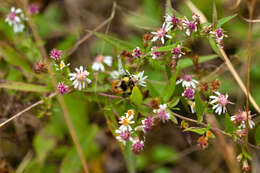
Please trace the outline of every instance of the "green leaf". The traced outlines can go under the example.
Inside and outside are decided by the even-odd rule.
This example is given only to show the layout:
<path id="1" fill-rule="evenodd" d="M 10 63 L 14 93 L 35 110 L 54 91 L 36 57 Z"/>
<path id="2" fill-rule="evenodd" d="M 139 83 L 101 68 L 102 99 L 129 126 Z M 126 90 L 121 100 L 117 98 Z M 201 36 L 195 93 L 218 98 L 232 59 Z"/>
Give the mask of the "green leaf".
<path id="1" fill-rule="evenodd" d="M 66 155 L 61 164 L 61 167 L 60 172 L 62 173 L 66 173 L 79 172 L 81 169 L 81 162 L 79 158 L 78 154 L 75 147 L 73 147 Z M 85 132 L 87 132 L 87 136 L 85 133 L 84 136 L 85 136 L 83 142 L 81 143 L 81 147 L 85 156 L 90 154 L 91 151 L 95 145 L 93 142 L 93 140 L 95 137 L 98 131 L 98 127 L 94 125 L 93 126 L 89 126 Z"/>
<path id="2" fill-rule="evenodd" d="M 178 124 L 178 121 L 176 117 L 171 113 L 170 114 L 170 119 L 176 124 Z"/>
<path id="3" fill-rule="evenodd" d="M 14 90 L 18 90 L 28 92 L 50 92 L 51 90 L 45 86 L 38 85 L 25 83 L 21 82 L 3 82 L 5 83 L 0 83 L 0 88 L 10 89 Z"/>
<path id="4" fill-rule="evenodd" d="M 168 107 L 171 108 L 175 107 L 179 102 L 180 101 L 180 97 L 175 97 L 168 103 Z"/>
<path id="5" fill-rule="evenodd" d="M 120 50 L 126 50 L 131 51 L 137 46 L 135 45 L 134 45 L 126 41 L 121 40 L 117 38 L 104 34 L 103 34 L 96 32 L 95 32 L 88 30 L 90 32 L 94 34 L 98 37 L 104 40 L 110 44 L 114 46 Z"/>
<path id="6" fill-rule="evenodd" d="M 259 145 L 260 145 L 260 125 L 258 125 L 256 129 L 255 136 L 256 144 Z"/>
<path id="7" fill-rule="evenodd" d="M 213 39 L 214 38 L 209 38 L 208 37 L 211 48 L 215 51 L 213 52 L 217 53 L 218 55 L 222 55 L 221 54 L 216 43 Z"/>
<path id="8" fill-rule="evenodd" d="M 170 85 L 166 84 L 165 88 L 164 89 L 163 96 L 163 100 L 166 102 L 170 101 L 169 100 L 172 96 L 174 92 L 176 84 L 176 79 L 178 75 L 179 70 L 177 69 L 179 68 L 177 68 L 175 73 L 172 76 L 170 80 Z"/>
<path id="9" fill-rule="evenodd" d="M 232 19 L 237 16 L 237 14 L 233 14 L 235 15 L 225 17 L 218 20 L 217 25 L 217 27 L 221 27 L 222 25 L 226 23 Z"/>
<path id="10" fill-rule="evenodd" d="M 132 101 L 135 105 L 140 106 L 142 104 L 143 96 L 141 92 L 137 86 L 135 86 L 132 91 L 132 93 L 130 97 L 131 103 Z"/>
<path id="11" fill-rule="evenodd" d="M 235 129 L 234 124 L 230 117 L 228 113 L 226 113 L 225 116 L 225 132 L 232 134 L 234 133 Z"/>
<path id="12" fill-rule="evenodd" d="M 151 96 L 151 97 L 155 98 L 160 96 L 159 91 L 158 93 L 157 89 L 153 86 L 154 85 L 149 82 L 146 83 L 146 84 L 149 91 L 149 93 Z"/>
<path id="13" fill-rule="evenodd" d="M 157 145 L 151 150 L 153 151 L 151 156 L 151 160 L 156 163 L 173 162 L 178 158 L 178 152 L 172 147 L 171 147 L 164 145 Z"/>
<path id="14" fill-rule="evenodd" d="M 195 96 L 195 106 L 196 114 L 198 119 L 198 123 L 201 123 L 203 119 L 203 116 L 205 108 L 203 101 L 202 101 L 200 96 L 198 91 L 197 93 L 196 91 Z"/>
<path id="15" fill-rule="evenodd" d="M 18 54 L 16 50 L 6 44 L 1 44 L 0 48 L 0 52 L 3 56 L 4 60 L 10 64 L 18 67 L 23 71 L 25 71 L 32 74 L 33 73 L 32 70 L 31 66 L 28 63 L 25 59 Z"/>
<path id="16" fill-rule="evenodd" d="M 37 158 L 38 161 L 42 163 L 44 162 L 47 156 L 47 155 L 50 151 L 52 149 L 55 147 L 57 140 L 53 134 L 49 132 L 49 128 L 51 128 L 51 124 L 40 131 L 35 137 L 33 142 L 35 150 L 36 150 Z"/>
<path id="17" fill-rule="evenodd" d="M 175 44 L 164 46 L 158 48 L 151 51 L 150 53 L 155 52 L 165 52 L 170 51 L 178 45 L 176 42 Z"/>
<path id="18" fill-rule="evenodd" d="M 242 153 L 244 157 L 250 160 L 252 160 L 252 156 L 246 151 L 244 147 L 242 147 Z"/>
<path id="19" fill-rule="evenodd" d="M 184 59 L 180 59 L 178 62 L 177 68 L 178 67 L 180 69 L 182 69 L 190 67 L 193 65 L 193 62 L 191 58 L 182 58 Z M 218 57 L 219 56 L 214 54 L 212 55 L 200 56 L 199 59 L 199 63 L 201 63 L 214 59 Z"/>
<path id="20" fill-rule="evenodd" d="M 123 154 L 126 162 L 127 168 L 129 173 L 135 173 L 136 171 L 135 172 L 136 166 L 136 158 L 134 154 L 131 150 L 132 146 L 131 148 L 131 144 L 132 143 L 128 142 L 127 141 L 125 149 L 123 150 Z"/>
<path id="21" fill-rule="evenodd" d="M 184 131 L 188 131 L 196 133 L 200 135 L 201 135 L 205 134 L 207 130 L 204 128 L 191 127 L 189 128 L 184 129 Z"/>

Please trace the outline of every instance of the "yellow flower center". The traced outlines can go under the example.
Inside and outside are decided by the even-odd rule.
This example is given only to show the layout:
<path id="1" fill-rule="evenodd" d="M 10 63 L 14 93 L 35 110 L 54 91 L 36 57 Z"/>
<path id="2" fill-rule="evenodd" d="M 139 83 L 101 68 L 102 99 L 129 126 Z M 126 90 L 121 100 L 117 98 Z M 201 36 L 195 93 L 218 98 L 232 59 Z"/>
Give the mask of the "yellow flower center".
<path id="1" fill-rule="evenodd" d="M 134 111 L 132 110 L 128 110 L 128 112 L 127 112 L 129 116 L 134 115 Z"/>
<path id="2" fill-rule="evenodd" d="M 62 61 L 60 64 L 60 69 L 64 68 L 65 66 L 65 65 Z"/>
<path id="3" fill-rule="evenodd" d="M 127 118 L 125 118 L 122 120 L 122 124 L 125 126 L 128 126 L 130 122 L 129 121 Z"/>

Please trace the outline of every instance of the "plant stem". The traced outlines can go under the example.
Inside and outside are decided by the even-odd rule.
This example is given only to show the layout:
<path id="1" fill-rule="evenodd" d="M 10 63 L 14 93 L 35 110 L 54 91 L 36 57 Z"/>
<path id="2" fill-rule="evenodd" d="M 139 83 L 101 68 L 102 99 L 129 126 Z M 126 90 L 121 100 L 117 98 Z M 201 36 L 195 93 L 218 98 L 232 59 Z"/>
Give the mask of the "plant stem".
<path id="1" fill-rule="evenodd" d="M 252 54 L 251 50 L 252 32 L 253 23 L 251 22 L 249 22 L 248 35 L 248 55 L 247 72 L 247 87 L 246 104 L 246 116 L 247 114 L 246 121 L 246 131 L 245 146 L 247 153 L 248 151 L 248 138 L 249 122 L 248 124 L 249 118 L 249 108 L 250 104 L 249 100 L 250 88 L 250 80 L 251 62 L 251 58 Z M 251 20 L 253 19 L 254 5 L 255 0 L 248 0 L 248 1 L 249 19 Z"/>

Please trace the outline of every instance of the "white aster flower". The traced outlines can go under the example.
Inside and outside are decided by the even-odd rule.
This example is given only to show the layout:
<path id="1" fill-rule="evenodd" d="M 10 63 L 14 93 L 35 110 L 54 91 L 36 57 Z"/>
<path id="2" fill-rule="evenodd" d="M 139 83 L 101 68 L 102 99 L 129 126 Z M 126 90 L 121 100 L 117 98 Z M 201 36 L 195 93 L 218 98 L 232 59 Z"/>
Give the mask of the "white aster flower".
<path id="1" fill-rule="evenodd" d="M 13 26 L 14 32 L 22 32 L 24 29 L 24 25 L 21 21 L 25 19 L 21 9 L 20 8 L 16 9 L 15 7 L 12 7 L 9 14 L 7 16 L 5 20 L 8 24 L 9 26 Z"/>
<path id="2" fill-rule="evenodd" d="M 184 75 L 183 78 L 182 78 L 177 81 L 176 82 L 177 85 L 181 83 L 182 83 L 182 87 L 191 88 L 196 88 L 196 86 L 198 83 L 198 81 L 194 80 L 191 75 Z"/>
<path id="3" fill-rule="evenodd" d="M 116 130 L 115 131 L 116 134 L 117 132 L 118 136 L 116 136 L 116 138 L 118 141 L 123 143 L 123 145 L 126 145 L 126 141 L 128 140 L 133 141 L 133 140 L 130 135 L 131 135 L 131 131 L 127 130 L 118 129 Z"/>
<path id="4" fill-rule="evenodd" d="M 109 56 L 98 55 L 95 60 L 95 61 L 92 65 L 92 69 L 96 71 L 102 70 L 100 71 L 105 71 L 105 69 L 103 63 L 109 66 L 110 68 L 112 65 L 112 58 L 113 57 Z"/>
<path id="5" fill-rule="evenodd" d="M 228 94 L 224 95 L 218 92 L 216 92 L 214 93 L 218 96 L 211 96 L 208 98 L 212 99 L 210 103 L 211 104 L 215 106 L 212 107 L 218 115 L 222 115 L 221 114 L 226 112 L 227 111 L 226 106 L 229 103 L 233 103 L 228 100 L 228 95 L 226 95 Z"/>
<path id="6" fill-rule="evenodd" d="M 161 104 L 159 107 L 159 109 L 154 109 L 153 112 L 157 114 L 158 114 L 158 118 L 164 123 L 166 121 L 170 119 L 170 113 L 167 112 L 167 104 Z"/>
<path id="7" fill-rule="evenodd" d="M 154 42 L 158 40 L 158 39 L 161 40 L 162 44 L 166 43 L 165 42 L 165 38 L 163 37 L 166 37 L 170 39 L 173 37 L 169 35 L 167 35 L 167 33 L 173 26 L 168 23 L 168 24 L 164 22 L 161 29 L 160 27 L 157 31 L 158 32 L 150 32 L 155 35 L 152 39 L 151 41 Z"/>
<path id="8" fill-rule="evenodd" d="M 58 71 L 63 69 L 64 68 L 69 66 L 70 64 L 71 63 L 65 64 L 64 61 L 61 61 L 58 66 L 58 64 L 55 64 L 56 70 Z"/>
<path id="9" fill-rule="evenodd" d="M 78 88 L 80 91 L 83 87 L 84 90 L 85 86 L 85 82 L 87 82 L 87 84 L 90 84 L 91 82 L 91 80 L 87 78 L 89 74 L 90 73 L 86 70 L 84 70 L 83 66 L 80 66 L 80 68 L 75 68 L 76 73 L 75 71 L 75 73 L 70 73 L 69 76 L 71 76 L 70 80 L 73 81 L 74 88 Z"/>
<path id="10" fill-rule="evenodd" d="M 130 121 L 134 118 L 134 111 L 132 110 L 128 110 L 128 112 L 124 114 L 126 115 L 121 117 L 120 116 L 120 121 L 118 122 L 122 125 L 118 128 L 120 128 L 120 130 L 125 130 L 123 131 L 127 130 L 132 131 L 132 127 L 130 125 L 134 123 L 134 121 Z"/>
<path id="11" fill-rule="evenodd" d="M 246 126 L 246 122 L 247 116 L 246 111 L 239 111 L 239 112 L 232 116 L 231 117 L 231 121 L 235 122 L 234 123 L 234 124 L 239 125 L 239 126 L 240 129 L 244 129 Z M 252 116 L 250 111 L 249 110 L 248 119 L 249 127 L 252 128 L 256 125 L 255 124 L 253 120 L 252 121 L 253 114 Z"/>
<path id="12" fill-rule="evenodd" d="M 149 76 L 144 76 L 144 71 L 140 72 L 136 75 L 132 75 L 132 77 L 136 84 L 140 86 L 146 87 L 146 82 L 145 81 L 148 77 Z"/>

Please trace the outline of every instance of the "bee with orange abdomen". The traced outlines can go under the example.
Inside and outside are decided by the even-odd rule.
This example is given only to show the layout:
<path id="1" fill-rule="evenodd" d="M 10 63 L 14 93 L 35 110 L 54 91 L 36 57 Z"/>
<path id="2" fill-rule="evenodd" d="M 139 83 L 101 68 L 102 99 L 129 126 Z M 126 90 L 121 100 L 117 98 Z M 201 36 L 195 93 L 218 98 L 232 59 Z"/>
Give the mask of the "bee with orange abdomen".
<path id="1" fill-rule="evenodd" d="M 118 80 L 114 80 L 112 83 L 112 89 L 115 94 L 120 94 L 127 95 L 131 94 L 132 90 L 135 85 L 135 83 L 131 76 L 125 75 L 124 75 L 122 79 Z"/>

